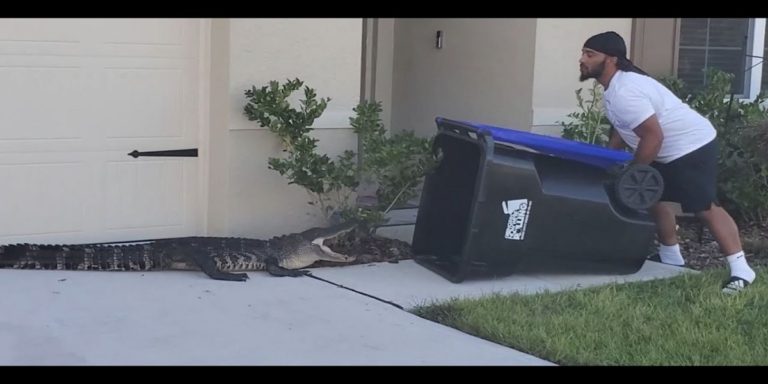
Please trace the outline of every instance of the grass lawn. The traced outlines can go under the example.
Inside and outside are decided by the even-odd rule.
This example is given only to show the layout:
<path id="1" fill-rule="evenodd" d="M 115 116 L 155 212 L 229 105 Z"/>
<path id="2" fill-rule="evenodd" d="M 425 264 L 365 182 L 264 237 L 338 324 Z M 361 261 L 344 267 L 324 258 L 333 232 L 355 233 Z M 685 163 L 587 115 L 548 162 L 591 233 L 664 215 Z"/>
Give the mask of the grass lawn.
<path id="1" fill-rule="evenodd" d="M 480 299 L 458 299 L 416 307 L 413 312 L 422 317 L 562 365 L 768 365 L 768 277 L 763 269 L 757 269 L 757 281 L 738 295 L 730 296 L 720 293 L 720 285 L 728 275 L 727 269 L 710 269 L 697 274 L 685 274 L 673 278 L 634 283 L 614 284 L 578 290 L 530 295 L 495 295 Z"/>

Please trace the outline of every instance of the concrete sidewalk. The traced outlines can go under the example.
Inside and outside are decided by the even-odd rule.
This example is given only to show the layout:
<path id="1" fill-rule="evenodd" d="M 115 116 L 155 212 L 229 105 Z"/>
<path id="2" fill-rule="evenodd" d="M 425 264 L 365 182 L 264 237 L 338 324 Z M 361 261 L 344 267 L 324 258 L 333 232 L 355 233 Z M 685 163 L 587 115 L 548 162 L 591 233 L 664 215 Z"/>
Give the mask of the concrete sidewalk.
<path id="1" fill-rule="evenodd" d="M 213 281 L 200 272 L 112 272 L 0 270 L 0 364 L 7 365 L 547 365 L 551 363 L 423 319 L 378 300 L 311 278 L 276 278 L 264 273 L 249 273 L 251 279 L 245 283 Z M 379 264 L 313 269 L 313 275 L 407 307 L 456 296 L 474 297 L 493 292 L 534 292 L 600 284 L 615 281 L 630 281 L 672 276 L 687 270 L 648 262 L 639 273 L 629 276 L 567 275 L 524 275 L 454 284 L 411 261 L 394 264 Z"/>
<path id="2" fill-rule="evenodd" d="M 458 284 L 451 283 L 442 277 L 410 260 L 395 264 L 381 263 L 349 266 L 341 268 L 324 268 L 312 271 L 314 275 L 401 305 L 407 309 L 436 300 L 440 301 L 456 297 L 474 298 L 496 293 L 521 293 L 528 294 L 549 291 L 553 292 L 562 290 L 582 288 L 616 282 L 620 283 L 670 277 L 686 272 L 694 272 L 687 269 L 651 261 L 647 261 L 638 272 L 630 275 L 550 273 L 519 273 L 509 276 L 494 278 L 493 277 L 470 279 Z"/>

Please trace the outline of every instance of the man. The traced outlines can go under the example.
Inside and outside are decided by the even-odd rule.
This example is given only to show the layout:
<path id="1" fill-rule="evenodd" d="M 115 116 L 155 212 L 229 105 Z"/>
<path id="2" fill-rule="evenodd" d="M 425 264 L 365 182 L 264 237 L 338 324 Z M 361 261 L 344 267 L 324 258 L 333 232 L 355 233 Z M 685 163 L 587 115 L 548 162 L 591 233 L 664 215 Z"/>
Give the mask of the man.
<path id="1" fill-rule="evenodd" d="M 608 147 L 615 148 L 630 147 L 634 152 L 632 163 L 649 164 L 660 172 L 666 184 L 661 200 L 681 203 L 683 212 L 695 214 L 709 229 L 718 243 L 729 264 L 730 278 L 722 287 L 724 293 L 737 293 L 754 281 L 755 273 L 748 264 L 743 251 L 737 226 L 729 214 L 718 205 L 716 197 L 717 147 L 716 131 L 711 122 L 685 104 L 663 85 L 632 64 L 626 56 L 626 46 L 622 37 L 613 31 L 593 35 L 584 44 L 580 61 L 581 81 L 594 78 L 603 86 L 605 114 L 613 127 Z M 658 257 L 664 263 L 682 266 L 684 261 L 679 249 L 674 211 L 662 203 L 657 203 L 649 210 L 657 225 L 657 236 L 660 243 Z"/>

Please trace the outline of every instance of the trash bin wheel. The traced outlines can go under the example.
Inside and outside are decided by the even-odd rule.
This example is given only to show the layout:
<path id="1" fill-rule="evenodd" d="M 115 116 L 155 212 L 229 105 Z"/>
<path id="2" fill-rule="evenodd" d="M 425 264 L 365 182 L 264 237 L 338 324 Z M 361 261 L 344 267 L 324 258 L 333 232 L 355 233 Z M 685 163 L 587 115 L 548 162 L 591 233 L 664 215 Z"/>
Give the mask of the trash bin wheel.
<path id="1" fill-rule="evenodd" d="M 631 209 L 640 210 L 648 209 L 660 199 L 662 195 L 664 187 L 663 179 L 660 173 L 654 168 L 650 166 L 641 164 L 634 164 L 624 169 L 617 177 L 614 182 L 614 186 L 617 197 L 620 203 Z"/>

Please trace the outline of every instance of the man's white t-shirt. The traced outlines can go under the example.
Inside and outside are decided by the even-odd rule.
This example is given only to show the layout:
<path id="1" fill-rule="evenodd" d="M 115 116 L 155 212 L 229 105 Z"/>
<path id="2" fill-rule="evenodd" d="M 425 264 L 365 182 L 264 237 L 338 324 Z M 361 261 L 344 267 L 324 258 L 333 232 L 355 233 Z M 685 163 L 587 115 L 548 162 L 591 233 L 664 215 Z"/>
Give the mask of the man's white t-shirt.
<path id="1" fill-rule="evenodd" d="M 663 163 L 667 163 L 685 155 L 712 141 L 716 136 L 716 131 L 710 121 L 684 103 L 662 84 L 651 77 L 632 72 L 619 71 L 614 75 L 604 93 L 604 107 L 606 116 L 623 139 L 633 150 L 637 149 L 639 138 L 632 130 L 655 113 L 664 136 L 656 161 Z"/>

